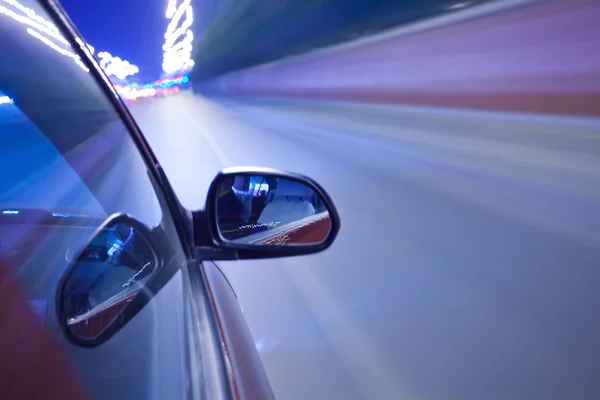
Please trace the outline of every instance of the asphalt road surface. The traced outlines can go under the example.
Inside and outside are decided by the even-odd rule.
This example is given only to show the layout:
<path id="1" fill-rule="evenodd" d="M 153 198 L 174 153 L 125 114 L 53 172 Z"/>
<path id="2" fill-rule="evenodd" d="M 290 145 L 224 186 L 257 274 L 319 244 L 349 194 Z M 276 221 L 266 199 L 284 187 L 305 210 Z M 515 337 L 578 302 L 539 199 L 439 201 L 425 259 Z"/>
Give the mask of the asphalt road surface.
<path id="1" fill-rule="evenodd" d="M 208 99 L 186 94 L 133 105 L 132 110 L 155 150 L 184 206 L 202 208 L 211 178 L 223 167 L 250 165 L 272 167 L 304 173 L 316 179 L 330 192 L 342 216 L 342 228 L 336 244 L 323 254 L 289 259 L 221 263 L 237 292 L 277 397 L 283 399 L 591 399 L 600 397 L 600 175 L 600 121 L 436 110 L 432 109 L 300 101 Z"/>

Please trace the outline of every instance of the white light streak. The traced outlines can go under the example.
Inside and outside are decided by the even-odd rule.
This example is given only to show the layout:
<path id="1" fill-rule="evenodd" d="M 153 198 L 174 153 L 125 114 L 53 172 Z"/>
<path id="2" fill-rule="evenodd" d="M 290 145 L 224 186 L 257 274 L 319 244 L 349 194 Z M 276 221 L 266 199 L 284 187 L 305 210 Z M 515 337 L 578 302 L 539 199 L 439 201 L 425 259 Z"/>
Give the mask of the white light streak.
<path id="1" fill-rule="evenodd" d="M 169 0 L 165 16 L 170 20 L 164 36 L 165 42 L 162 48 L 164 52 L 162 68 L 167 74 L 171 74 L 188 70 L 194 65 L 194 61 L 191 59 L 193 38 L 194 39 L 193 33 L 190 29 L 193 22 L 193 10 L 191 4 L 191 0 L 185 0 L 181 1 L 175 0 Z"/>
<path id="2" fill-rule="evenodd" d="M 35 11 L 29 8 L 24 6 L 15 0 L 3 0 L 3 2 L 8 4 L 17 9 L 23 13 L 28 17 L 47 27 L 48 28 L 58 34 L 59 32 L 58 28 L 53 24 L 35 13 Z"/>
<path id="3" fill-rule="evenodd" d="M 127 100 L 135 100 L 138 98 L 143 98 L 154 97 L 157 93 L 156 89 L 152 88 L 146 88 L 138 89 L 134 87 L 127 86 L 115 85 L 116 90 L 121 97 Z"/>
<path id="4" fill-rule="evenodd" d="M 178 0 L 168 0 L 168 3 L 166 13 L 166 18 L 171 19 L 175 13 L 177 9 L 176 5 L 177 1 Z"/>
<path id="5" fill-rule="evenodd" d="M 12 104 L 13 102 L 13 101 L 10 97 L 6 96 L 0 96 L 0 105 L 5 104 Z"/>
<path id="6" fill-rule="evenodd" d="M 132 76 L 139 72 L 139 68 L 125 60 L 120 59 L 122 58 L 112 56 L 109 52 L 100 52 L 96 55 L 100 60 L 99 62 L 101 67 L 109 77 L 114 76 L 120 79 L 124 79 L 129 76 Z"/>
<path id="7" fill-rule="evenodd" d="M 15 0 L 0 0 L 0 14 L 3 14 L 27 26 L 26 32 L 31 35 L 61 54 L 73 59 L 83 70 L 89 71 L 79 56 L 70 49 L 70 44 L 60 33 L 59 29 L 53 24 L 39 15 L 33 10 L 23 5 Z M 100 64 L 106 75 L 124 79 L 139 72 L 139 68 L 125 60 L 118 57 L 111 56 L 106 52 L 102 52 L 98 54 L 107 53 L 111 58 L 101 60 Z M 93 55 L 96 51 L 91 45 L 85 44 Z M 12 10 L 2 4 L 9 5 L 19 12 Z"/>
<path id="8" fill-rule="evenodd" d="M 81 67 L 84 71 L 89 72 L 89 70 L 82 61 L 79 56 L 69 50 L 64 49 L 59 46 L 47 38 L 42 35 L 37 31 L 31 28 L 27 28 L 27 33 L 35 37 L 59 53 L 71 58 L 77 63 L 77 65 Z"/>
<path id="9" fill-rule="evenodd" d="M 465 1 L 467 2 L 456 3 L 451 5 L 446 8 L 450 10 L 455 10 L 459 9 L 464 8 L 471 5 L 472 3 L 469 1 Z"/>
<path id="10" fill-rule="evenodd" d="M 10 17 L 19 22 L 29 26 L 36 29 L 41 32 L 45 33 L 46 35 L 50 36 L 64 44 L 64 45 L 69 46 L 69 44 L 65 38 L 58 33 L 58 29 L 55 30 L 50 28 L 45 24 L 41 24 L 35 19 L 29 18 L 31 17 L 21 15 L 5 7 L 0 5 L 0 13 L 4 14 Z"/>

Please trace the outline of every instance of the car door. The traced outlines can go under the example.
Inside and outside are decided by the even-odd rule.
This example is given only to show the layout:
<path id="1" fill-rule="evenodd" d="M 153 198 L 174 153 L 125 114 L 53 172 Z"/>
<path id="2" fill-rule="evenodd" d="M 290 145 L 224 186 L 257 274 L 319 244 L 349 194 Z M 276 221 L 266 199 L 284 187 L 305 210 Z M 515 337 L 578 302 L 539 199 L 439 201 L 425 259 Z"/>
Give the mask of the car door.
<path id="1" fill-rule="evenodd" d="M 232 168 L 217 174 L 208 192 L 205 209 L 192 211 L 183 209 L 157 160 L 127 109 L 56 1 L 4 0 L 0 9 L 0 51 L 10 62 L 0 64 L 0 92 L 5 100 L 0 105 L 0 146 L 0 166 L 14 171 L 0 194 L 0 249 L 9 260 L 8 274 L 15 279 L 38 316 L 39 327 L 60 345 L 92 398 L 164 399 L 187 398 L 232 399 L 269 399 L 274 397 L 232 288 L 213 261 L 295 256 L 323 251 L 332 245 L 341 225 L 334 204 L 323 188 L 307 177 L 266 168 Z M 230 182 L 265 182 L 309 192 L 310 202 L 311 214 L 301 213 L 293 205 L 270 216 L 267 232 L 246 231 L 252 208 L 244 206 L 237 225 L 228 227 L 245 233 L 233 241 L 224 237 L 223 210 L 218 207 L 218 196 L 236 189 Z M 235 200 L 251 206 L 260 191 L 244 187 Z"/>
<path id="2" fill-rule="evenodd" d="M 0 2 L 0 51 L 5 62 L 0 63 L 0 90 L 7 101 L 0 105 L 0 164 L 4 171 L 12 171 L 11 180 L 4 179 L 0 199 L 0 239 L 2 254 L 9 259 L 8 273 L 18 284 L 31 306 L 38 310 L 38 323 L 62 350 L 91 397 L 101 399 L 175 399 L 188 397 L 190 381 L 202 388 L 201 393 L 217 399 L 230 397 L 217 331 L 211 307 L 190 309 L 192 299 L 205 290 L 202 278 L 189 283 L 192 275 L 200 274 L 199 263 L 189 264 L 190 252 L 179 209 L 174 204 L 164 179 L 126 111 L 119 103 L 94 63 L 86 58 L 56 5 L 28 0 Z M 132 215 L 150 229 L 163 232 L 158 241 L 162 258 L 168 261 L 168 272 L 159 287 L 154 288 L 149 303 L 102 345 L 85 347 L 73 343 L 65 336 L 57 317 L 57 287 L 76 254 L 86 245 L 102 221 L 117 212 Z M 210 386 L 204 382 L 205 376 L 211 379 Z M 197 346 L 203 353 L 193 352 Z"/>

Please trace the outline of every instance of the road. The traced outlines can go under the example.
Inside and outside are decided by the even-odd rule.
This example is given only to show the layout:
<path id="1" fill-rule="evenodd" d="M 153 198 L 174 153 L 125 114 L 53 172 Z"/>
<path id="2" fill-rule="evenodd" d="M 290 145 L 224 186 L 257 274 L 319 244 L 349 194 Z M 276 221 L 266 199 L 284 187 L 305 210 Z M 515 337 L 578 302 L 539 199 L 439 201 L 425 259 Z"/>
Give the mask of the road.
<path id="1" fill-rule="evenodd" d="M 600 396 L 600 318 L 600 121 L 504 115 L 414 108 L 300 101 L 206 99 L 184 94 L 131 107 L 185 207 L 202 208 L 210 181 L 220 168 L 237 165 L 259 165 L 300 172 L 315 178 L 331 193 L 342 217 L 342 228 L 335 246 L 319 255 L 277 260 L 222 263 L 238 295 L 276 395 L 282 399 L 591 399 Z"/>

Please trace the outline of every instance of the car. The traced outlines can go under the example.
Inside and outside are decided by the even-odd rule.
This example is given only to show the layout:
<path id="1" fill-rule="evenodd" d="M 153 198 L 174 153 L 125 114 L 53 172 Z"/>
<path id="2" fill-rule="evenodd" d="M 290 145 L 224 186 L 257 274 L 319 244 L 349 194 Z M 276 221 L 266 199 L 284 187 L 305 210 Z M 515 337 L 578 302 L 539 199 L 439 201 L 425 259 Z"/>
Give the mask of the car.
<path id="1" fill-rule="evenodd" d="M 133 118 L 60 5 L 53 0 L 1 0 L 0 9 L 0 99 L 0 164 L 4 172 L 0 185 L 0 294 L 1 398 L 253 399 L 268 400 L 274 396 L 235 293 L 216 260 L 252 260 L 305 255 L 325 251 L 334 243 L 342 222 L 330 196 L 317 182 L 305 176 L 263 167 L 232 167 L 219 172 L 209 187 L 204 209 L 188 210 L 180 203 L 163 168 Z"/>

